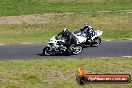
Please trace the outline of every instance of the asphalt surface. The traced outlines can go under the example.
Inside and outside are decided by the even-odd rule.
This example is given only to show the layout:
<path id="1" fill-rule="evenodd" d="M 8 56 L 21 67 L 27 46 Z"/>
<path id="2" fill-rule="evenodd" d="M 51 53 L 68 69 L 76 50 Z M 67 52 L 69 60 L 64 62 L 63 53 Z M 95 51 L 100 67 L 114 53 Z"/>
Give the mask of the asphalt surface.
<path id="1" fill-rule="evenodd" d="M 46 59 L 50 58 L 54 59 L 59 58 L 69 58 L 73 57 L 77 58 L 82 57 L 102 57 L 119 56 L 132 56 L 132 41 L 130 40 L 122 40 L 118 41 L 102 41 L 101 45 L 97 47 L 88 47 L 83 49 L 83 52 L 78 55 L 64 56 L 43 56 L 41 55 L 42 51 L 45 46 L 44 44 L 14 44 L 0 45 L 0 60 L 9 60 L 16 59 L 14 60 L 21 59 Z"/>

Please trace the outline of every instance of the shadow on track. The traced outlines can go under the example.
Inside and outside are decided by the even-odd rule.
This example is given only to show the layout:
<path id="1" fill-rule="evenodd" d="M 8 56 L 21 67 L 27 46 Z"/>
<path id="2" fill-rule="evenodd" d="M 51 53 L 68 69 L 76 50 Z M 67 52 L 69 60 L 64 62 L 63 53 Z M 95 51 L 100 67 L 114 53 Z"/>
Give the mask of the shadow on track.
<path id="1" fill-rule="evenodd" d="M 55 54 L 53 55 L 48 55 L 50 56 L 72 56 L 69 54 Z M 42 56 L 47 56 L 47 55 L 41 54 L 37 54 L 35 55 Z"/>

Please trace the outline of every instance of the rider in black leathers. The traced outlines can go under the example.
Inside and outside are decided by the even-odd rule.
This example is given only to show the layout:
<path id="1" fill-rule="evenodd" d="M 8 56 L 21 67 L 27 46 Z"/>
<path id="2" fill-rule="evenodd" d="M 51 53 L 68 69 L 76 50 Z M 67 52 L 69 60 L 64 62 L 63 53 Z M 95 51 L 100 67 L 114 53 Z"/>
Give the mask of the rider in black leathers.
<path id="1" fill-rule="evenodd" d="M 71 44 L 77 44 L 77 42 L 76 37 L 72 34 L 73 33 L 69 31 L 69 28 L 64 28 L 64 30 L 60 33 L 58 34 L 63 36 L 61 37 L 66 39 L 66 43 L 63 45 L 68 48 L 69 48 Z"/>

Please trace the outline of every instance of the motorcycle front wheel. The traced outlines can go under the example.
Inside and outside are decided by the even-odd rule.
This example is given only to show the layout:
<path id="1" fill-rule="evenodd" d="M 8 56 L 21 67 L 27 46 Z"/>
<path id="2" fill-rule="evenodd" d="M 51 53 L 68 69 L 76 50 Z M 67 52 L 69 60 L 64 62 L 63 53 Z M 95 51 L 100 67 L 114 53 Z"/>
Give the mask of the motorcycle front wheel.
<path id="1" fill-rule="evenodd" d="M 43 55 L 49 56 L 53 54 L 52 53 L 50 50 L 50 47 L 48 47 L 46 46 L 43 50 Z"/>

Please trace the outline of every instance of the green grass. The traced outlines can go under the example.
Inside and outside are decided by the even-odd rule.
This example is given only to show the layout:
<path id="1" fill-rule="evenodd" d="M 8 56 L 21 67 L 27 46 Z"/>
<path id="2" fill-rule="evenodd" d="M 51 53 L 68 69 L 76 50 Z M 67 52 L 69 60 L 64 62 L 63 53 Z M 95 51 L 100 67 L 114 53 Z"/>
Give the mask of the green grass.
<path id="1" fill-rule="evenodd" d="M 73 13 L 59 13 L 61 14 L 54 13 L 46 15 L 39 16 L 37 17 L 41 17 L 41 19 L 44 19 L 48 21 L 45 23 L 41 22 L 41 20 L 40 19 L 39 23 L 36 22 L 32 23 L 32 21 L 29 25 L 29 23 L 9 24 L 0 24 L 0 43 L 40 43 L 47 42 L 50 38 L 52 36 L 58 33 L 64 29 L 62 28 L 69 27 L 71 31 L 75 30 L 78 28 L 82 28 L 84 22 L 88 22 L 95 30 L 98 29 L 102 30 L 104 31 L 103 36 L 101 36 L 103 40 L 110 39 L 114 40 L 116 39 L 120 40 L 121 39 L 131 39 L 132 37 L 132 28 L 131 24 L 132 18 L 131 14 L 127 14 L 124 12 L 118 12 L 120 13 L 114 12 L 105 12 L 98 13 L 100 12 L 97 12 L 93 13 L 88 13 L 90 14 L 84 13 L 79 13 L 81 14 Z"/>
<path id="2" fill-rule="evenodd" d="M 13 25 L 9 25 L 5 24 L 6 25 L 1 25 L 1 34 L 0 36 L 1 40 L 0 38 L 1 43 L 7 43 L 5 44 L 10 43 L 43 43 L 48 41 L 50 39 L 48 38 L 54 35 L 58 33 L 54 32 L 51 32 L 44 28 L 41 28 L 45 26 L 46 25 L 36 24 L 23 24 L 15 25 L 17 24 Z M 5 30 L 2 30 L 3 29 Z"/>
<path id="3" fill-rule="evenodd" d="M 132 20 L 131 12 L 132 8 L 132 0 L 0 0 L 0 18 L 5 16 L 18 16 L 31 14 L 43 14 L 41 15 L 36 15 L 41 18 L 40 21 L 31 21 L 30 23 L 22 22 L 16 24 L 11 21 L 8 23 L 9 19 L 4 23 L 0 23 L 0 44 L 3 43 L 42 43 L 48 41 L 50 37 L 56 34 L 61 31 L 65 27 L 69 27 L 72 31 L 78 28 L 82 28 L 84 22 L 87 22 L 96 29 L 100 29 L 104 31 L 102 39 L 125 39 L 132 38 L 132 28 L 131 24 Z M 75 58 L 60 59 L 26 60 L 12 60 L 0 61 L 0 88 L 120 88 L 132 88 L 132 83 L 126 84 L 90 84 L 82 86 L 78 85 L 75 79 L 77 70 L 79 66 L 83 66 L 88 69 L 88 73 L 96 73 L 100 74 L 104 73 L 119 74 L 128 74 L 132 75 L 132 58 L 114 57 L 97 58 L 79 58 L 75 59 Z M 44 19 L 46 22 L 41 21 Z M 109 12 L 102 12 L 107 11 Z M 1 21 L 4 19 L 0 20 Z"/>
<path id="4" fill-rule="evenodd" d="M 56 59 L 52 59 L 34 60 L 12 60 L 0 61 L 0 87 L 3 88 L 63 88 L 106 88 L 119 88 L 120 85 L 120 88 L 130 88 L 132 85 L 132 83 L 126 84 L 89 84 L 82 86 L 78 85 L 75 80 L 78 68 L 80 67 L 78 66 L 83 66 L 87 69 L 87 73 L 90 74 L 96 74 L 94 73 L 103 74 L 128 74 L 132 75 L 132 58 L 114 57 L 107 57 L 103 58 L 79 58 L 75 59 L 75 58 Z"/>
<path id="5" fill-rule="evenodd" d="M 0 0 L 0 17 L 1 15 L 0 19 L 0 43 L 40 43 L 47 42 L 51 36 L 52 36 L 63 30 L 63 28 L 68 27 L 73 31 L 74 30 L 78 28 L 82 28 L 83 24 L 87 21 L 96 31 L 96 29 L 100 29 L 104 31 L 104 33 L 102 37 L 102 39 L 131 39 L 132 37 L 132 28 L 131 24 L 132 20 L 131 12 L 132 8 L 132 1 L 130 0 L 78 0 Z M 29 18 L 27 14 L 30 14 L 30 16 L 36 16 L 41 18 L 31 18 L 30 22 L 23 22 L 23 20 L 18 22 L 18 24 L 17 21 L 20 20 L 16 17 L 17 18 L 8 19 L 12 17 L 9 16 L 19 16 L 25 20 Z M 5 19 L 8 18 L 4 23 L 2 23 L 4 18 Z M 24 18 L 20 15 L 24 15 L 28 18 Z M 12 21 L 16 20 L 16 22 L 16 23 L 13 23 Z M 42 21 L 45 20 L 45 22 Z M 107 12 L 102 12 L 105 11 Z M 5 17 L 8 16 L 10 17 Z M 38 21 L 33 21 L 36 20 Z"/>
<path id="6" fill-rule="evenodd" d="M 95 3 L 98 1 L 96 0 L 92 2 L 90 1 L 91 2 L 84 0 L 86 1 L 78 1 L 81 3 L 78 3 L 74 1 L 65 1 L 59 0 L 53 1 L 55 0 L 50 1 L 46 0 L 0 0 L 1 4 L 0 2 L 0 16 L 22 15 L 29 14 L 34 14 L 50 12 L 80 12 L 97 11 L 102 11 L 107 10 L 105 11 L 109 10 L 113 11 L 114 9 L 114 11 L 121 10 L 127 10 L 132 9 L 132 4 L 130 0 L 120 1 L 121 0 L 115 1 L 111 0 L 113 1 L 104 0 L 106 1 L 101 1 L 101 3 Z M 85 2 L 87 3 L 84 3 Z"/>

